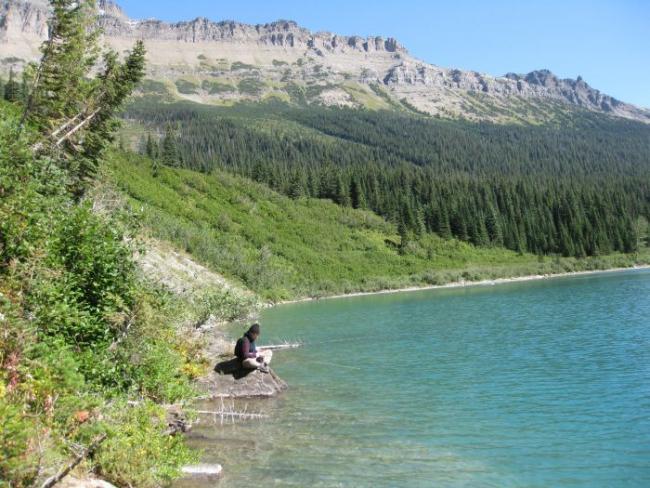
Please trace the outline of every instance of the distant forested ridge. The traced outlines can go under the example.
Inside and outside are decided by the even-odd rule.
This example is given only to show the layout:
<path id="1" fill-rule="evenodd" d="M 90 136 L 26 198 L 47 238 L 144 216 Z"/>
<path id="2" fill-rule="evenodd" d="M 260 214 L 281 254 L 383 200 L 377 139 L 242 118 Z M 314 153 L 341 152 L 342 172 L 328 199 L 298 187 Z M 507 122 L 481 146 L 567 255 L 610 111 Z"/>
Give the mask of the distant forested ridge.
<path id="1" fill-rule="evenodd" d="M 443 237 L 454 237 L 481 246 L 501 246 L 523 252 L 581 256 L 634 251 L 640 239 L 639 223 L 650 217 L 650 127 L 640 123 L 583 113 L 552 126 L 522 126 L 446 121 L 396 113 L 324 108 L 292 109 L 279 103 L 221 108 L 184 103 L 151 105 L 144 99 L 130 106 L 124 116 L 144 122 L 150 135 L 142 143 L 142 150 L 165 164 L 207 172 L 219 167 L 265 184 L 294 198 L 305 196 L 330 199 L 341 205 L 370 209 L 397 223 L 403 236 L 435 232 Z"/>

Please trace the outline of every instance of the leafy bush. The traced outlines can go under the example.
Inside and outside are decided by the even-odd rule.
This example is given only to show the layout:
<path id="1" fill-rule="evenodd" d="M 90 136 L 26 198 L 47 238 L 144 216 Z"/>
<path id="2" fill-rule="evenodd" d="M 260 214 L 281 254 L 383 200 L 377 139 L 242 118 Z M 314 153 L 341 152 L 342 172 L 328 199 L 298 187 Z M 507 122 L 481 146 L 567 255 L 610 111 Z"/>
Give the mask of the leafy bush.
<path id="1" fill-rule="evenodd" d="M 237 61 L 236 61 L 232 63 L 231 67 L 231 71 L 246 70 L 251 70 L 256 69 L 256 66 L 241 62 Z"/>
<path id="2" fill-rule="evenodd" d="M 165 83 L 149 79 L 143 81 L 140 85 L 140 91 L 148 94 L 167 95 L 169 93 L 169 89 Z"/>
<path id="3" fill-rule="evenodd" d="M 128 406 L 123 402 L 117 403 L 107 414 L 106 430 L 109 436 L 97 452 L 93 460 L 96 471 L 105 479 L 119 486 L 136 486 L 140 488 L 151 488 L 167 484 L 180 474 L 180 469 L 183 465 L 196 462 L 197 456 L 186 447 L 182 437 L 165 435 L 166 424 L 164 410 L 151 402 L 147 401 L 135 407 Z"/>
<path id="4" fill-rule="evenodd" d="M 197 94 L 198 92 L 199 85 L 193 82 L 186 80 L 181 79 L 176 81 L 175 84 L 179 92 L 178 93 L 191 95 L 192 94 Z"/>
<path id="5" fill-rule="evenodd" d="M 202 84 L 202 88 L 210 94 L 212 95 L 216 94 L 236 92 L 236 88 L 232 85 L 225 83 L 218 82 L 216 81 L 204 80 Z"/>
<path id="6" fill-rule="evenodd" d="M 252 295 L 246 295 L 228 288 L 214 288 L 206 290 L 202 293 L 194 300 L 197 308 L 197 321 L 200 323 L 204 322 L 211 316 L 224 321 L 232 321 L 246 318 L 250 311 L 254 309 L 256 305 L 256 298 Z"/>
<path id="7" fill-rule="evenodd" d="M 123 217 L 95 213 L 89 203 L 79 203 L 68 189 L 67 166 L 73 162 L 35 158 L 30 149 L 36 139 L 28 126 L 19 132 L 20 110 L 0 102 L 0 353 L 0 486 L 22 487 L 35 483 L 37 461 L 49 471 L 67 461 L 72 454 L 67 446 L 73 443 L 88 445 L 99 431 L 108 433 L 107 450 L 99 449 L 99 470 L 126 485 L 153 486 L 167 481 L 178 472 L 180 464 L 191 457 L 181 440 L 162 435 L 161 410 L 147 401 L 143 409 L 113 412 L 113 401 L 123 407 L 130 396 L 167 401 L 182 400 L 194 394 L 188 378 L 201 370 L 196 346 L 173 329 L 179 312 L 166 305 L 157 292 L 138 280 Z M 132 452 L 135 440 L 147 448 L 142 458 Z"/>
<path id="8" fill-rule="evenodd" d="M 262 92 L 265 86 L 263 82 L 254 78 L 245 78 L 238 83 L 238 88 L 240 93 L 249 95 L 254 96 L 259 96 Z"/>
<path id="9" fill-rule="evenodd" d="M 9 403 L 0 394 L 0 453 L 0 487 L 5 487 L 19 488 L 31 486 L 37 474 L 37 461 L 31 443 L 34 432 L 33 421 L 22 410 L 19 406 Z"/>

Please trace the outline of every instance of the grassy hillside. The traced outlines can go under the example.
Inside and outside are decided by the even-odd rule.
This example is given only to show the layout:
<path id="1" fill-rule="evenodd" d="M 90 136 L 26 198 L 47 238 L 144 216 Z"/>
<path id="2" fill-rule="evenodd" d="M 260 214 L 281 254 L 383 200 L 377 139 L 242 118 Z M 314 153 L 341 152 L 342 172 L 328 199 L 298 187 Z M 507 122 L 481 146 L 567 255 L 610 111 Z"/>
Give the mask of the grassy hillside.
<path id="1" fill-rule="evenodd" d="M 433 234 L 426 234 L 419 238 L 412 233 L 403 245 L 394 225 L 370 212 L 337 205 L 329 201 L 304 198 L 293 200 L 249 180 L 218 171 L 208 175 L 183 169 L 157 168 L 149 158 L 115 151 L 110 158 L 108 178 L 127 194 L 135 210 L 140 212 L 142 222 L 156 237 L 171 241 L 229 278 L 238 280 L 264 297 L 273 300 L 429 284 L 440 284 L 461 279 L 474 280 L 543 272 L 552 272 L 631 265 L 635 258 L 620 255 L 582 260 L 535 256 L 494 247 L 477 247 L 452 239 L 445 240 Z"/>
<path id="2" fill-rule="evenodd" d="M 650 164 L 650 128 L 643 124 L 588 114 L 578 114 L 561 124 L 536 127 L 453 122 L 381 112 L 308 108 L 299 111 L 282 104 L 244 104 L 229 108 L 206 107 L 188 103 L 154 105 L 141 99 L 124 113 L 131 121 L 131 139 L 139 121 L 146 131 L 140 145 L 141 151 L 167 165 L 205 172 L 217 169 L 249 178 L 291 197 L 304 196 L 331 199 L 340 205 L 368 209 L 415 232 L 429 232 L 481 246 L 492 245 L 535 254 L 583 257 L 635 251 L 638 218 L 650 219 Z"/>

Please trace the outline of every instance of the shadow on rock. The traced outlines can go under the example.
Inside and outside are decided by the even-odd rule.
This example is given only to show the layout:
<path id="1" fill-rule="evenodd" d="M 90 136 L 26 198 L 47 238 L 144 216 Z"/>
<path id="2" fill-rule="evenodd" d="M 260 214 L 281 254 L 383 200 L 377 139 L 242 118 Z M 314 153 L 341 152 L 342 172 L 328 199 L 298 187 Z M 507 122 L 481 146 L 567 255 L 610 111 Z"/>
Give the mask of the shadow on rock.
<path id="1" fill-rule="evenodd" d="M 270 369 L 268 373 L 243 368 L 240 361 L 236 357 L 218 362 L 212 372 L 198 382 L 209 398 L 250 398 L 271 397 L 275 396 L 287 388 L 287 384 Z"/>
<path id="2" fill-rule="evenodd" d="M 226 375 L 232 375 L 235 380 L 239 380 L 249 375 L 255 371 L 255 370 L 243 368 L 240 361 L 236 358 L 231 359 L 217 363 L 214 370 L 217 374 Z"/>

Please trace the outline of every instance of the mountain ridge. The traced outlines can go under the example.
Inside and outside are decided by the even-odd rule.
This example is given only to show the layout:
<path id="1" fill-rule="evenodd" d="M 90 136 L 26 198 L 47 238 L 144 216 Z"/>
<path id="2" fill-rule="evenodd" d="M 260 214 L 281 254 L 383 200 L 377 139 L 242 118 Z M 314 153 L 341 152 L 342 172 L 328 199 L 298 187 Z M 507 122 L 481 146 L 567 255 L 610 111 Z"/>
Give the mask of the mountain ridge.
<path id="1" fill-rule="evenodd" d="M 149 78 L 167 83 L 164 90 L 170 95 L 203 103 L 230 104 L 238 101 L 277 98 L 288 102 L 347 107 L 359 107 L 410 110 L 443 117 L 504 122 L 532 122 L 552 119 L 559 112 L 581 109 L 650 123 L 650 111 L 621 101 L 589 86 L 583 79 L 561 79 L 545 68 L 525 74 L 508 73 L 500 77 L 472 71 L 440 67 L 413 57 L 396 38 L 376 36 L 344 36 L 325 31 L 313 32 L 288 19 L 253 25 L 229 20 L 216 22 L 203 17 L 171 23 L 153 19 L 133 20 L 112 0 L 100 0 L 98 21 L 107 43 L 120 52 L 126 50 L 137 39 L 144 39 L 148 47 Z M 39 46 L 47 35 L 47 6 L 45 0 L 2 0 L 0 4 L 0 55 L 3 70 L 37 59 Z"/>

